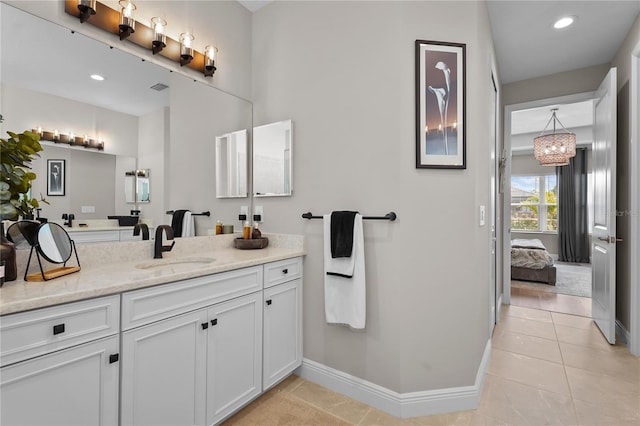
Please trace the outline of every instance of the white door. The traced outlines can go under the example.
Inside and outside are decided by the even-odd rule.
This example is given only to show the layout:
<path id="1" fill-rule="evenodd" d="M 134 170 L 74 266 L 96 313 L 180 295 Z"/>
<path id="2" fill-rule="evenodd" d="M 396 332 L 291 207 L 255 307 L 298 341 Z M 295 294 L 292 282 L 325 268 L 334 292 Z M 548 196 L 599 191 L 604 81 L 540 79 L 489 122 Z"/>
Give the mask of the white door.
<path id="1" fill-rule="evenodd" d="M 209 328 L 207 350 L 207 404 L 206 413 L 208 425 L 216 424 L 261 393 L 262 389 L 262 292 L 258 292 L 214 305 L 208 311 Z"/>
<path id="2" fill-rule="evenodd" d="M 592 316 L 595 322 L 610 343 L 615 343 L 616 262 L 616 94 L 617 88 L 616 69 L 612 68 L 604 79 L 596 93 L 594 104 L 594 129 L 593 152 L 594 202 L 594 223 L 592 237 Z"/>
<path id="3" fill-rule="evenodd" d="M 287 376 L 302 364 L 302 279 L 297 279 L 264 290 L 264 358 L 263 362 L 264 376 L 263 382 L 265 390 L 277 383 Z"/>
<path id="4" fill-rule="evenodd" d="M 178 316 L 124 332 L 122 336 L 122 366 L 121 424 L 141 426 L 180 425 L 205 425 L 206 375 L 206 341 L 208 325 L 205 308 L 197 311 Z"/>
<path id="5" fill-rule="evenodd" d="M 118 424 L 118 388 L 119 364 L 109 357 L 118 353 L 118 337 L 114 336 L 4 367 L 0 371 L 1 378 L 0 389 L 0 425 L 63 425 L 67 426 L 114 425 Z"/>

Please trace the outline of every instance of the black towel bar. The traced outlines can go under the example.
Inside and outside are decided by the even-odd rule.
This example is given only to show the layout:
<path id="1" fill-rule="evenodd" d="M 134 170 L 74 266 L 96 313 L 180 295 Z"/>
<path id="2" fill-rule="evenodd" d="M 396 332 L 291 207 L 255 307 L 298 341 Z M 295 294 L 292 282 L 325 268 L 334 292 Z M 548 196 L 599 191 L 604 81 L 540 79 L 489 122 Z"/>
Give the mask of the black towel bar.
<path id="1" fill-rule="evenodd" d="M 210 211 L 204 211 L 206 212 L 198 213 L 192 213 L 192 216 L 210 216 Z M 166 211 L 166 214 L 171 215 L 175 214 L 174 213 L 174 210 L 169 210 L 171 211 Z"/>
<path id="2" fill-rule="evenodd" d="M 395 221 L 397 217 L 396 213 L 394 212 L 390 212 L 383 216 L 363 216 L 363 219 L 368 220 L 384 220 Z M 324 217 L 322 216 L 314 216 L 311 212 L 307 212 L 302 214 L 302 218 L 309 219 L 321 219 Z"/>

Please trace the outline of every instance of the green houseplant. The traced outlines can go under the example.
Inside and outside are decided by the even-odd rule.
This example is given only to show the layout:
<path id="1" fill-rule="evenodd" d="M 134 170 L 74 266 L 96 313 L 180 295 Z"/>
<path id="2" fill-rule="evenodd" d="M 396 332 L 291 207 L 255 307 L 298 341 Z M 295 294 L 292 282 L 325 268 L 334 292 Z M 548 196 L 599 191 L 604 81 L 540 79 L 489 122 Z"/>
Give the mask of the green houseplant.
<path id="1" fill-rule="evenodd" d="M 32 181 L 36 179 L 36 174 L 31 171 L 31 162 L 43 148 L 39 142 L 39 134 L 29 131 L 18 134 L 8 131 L 9 139 L 0 139 L 0 220 L 17 220 L 19 216 L 28 217 L 33 217 L 33 210 L 39 208 L 41 202 L 48 203 L 40 195 L 40 200 L 30 197 L 29 192 L 32 185 Z"/>

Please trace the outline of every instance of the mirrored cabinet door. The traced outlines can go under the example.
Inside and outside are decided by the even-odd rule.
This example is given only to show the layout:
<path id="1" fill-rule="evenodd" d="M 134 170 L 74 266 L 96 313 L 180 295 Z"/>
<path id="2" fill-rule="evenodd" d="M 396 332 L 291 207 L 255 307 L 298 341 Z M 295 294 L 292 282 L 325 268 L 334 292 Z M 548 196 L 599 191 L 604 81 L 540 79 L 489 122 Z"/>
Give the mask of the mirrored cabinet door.
<path id="1" fill-rule="evenodd" d="M 292 192 L 292 120 L 286 120 L 261 126 L 254 127 L 253 140 L 253 189 L 255 197 L 278 196 L 290 196 Z"/>

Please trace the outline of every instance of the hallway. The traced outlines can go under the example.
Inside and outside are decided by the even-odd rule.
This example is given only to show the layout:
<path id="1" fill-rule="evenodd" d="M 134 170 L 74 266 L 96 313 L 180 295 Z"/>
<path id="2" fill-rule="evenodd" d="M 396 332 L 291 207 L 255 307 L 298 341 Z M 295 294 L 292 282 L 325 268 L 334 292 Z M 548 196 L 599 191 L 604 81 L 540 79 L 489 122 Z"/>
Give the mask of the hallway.
<path id="1" fill-rule="evenodd" d="M 640 359 L 631 355 L 623 345 L 609 346 L 589 318 L 514 306 L 502 305 L 501 320 L 495 330 L 492 348 L 492 355 L 478 409 L 454 413 L 405 419 L 399 419 L 293 375 L 258 399 L 227 421 L 226 425 L 502 425 L 640 425 Z"/>

